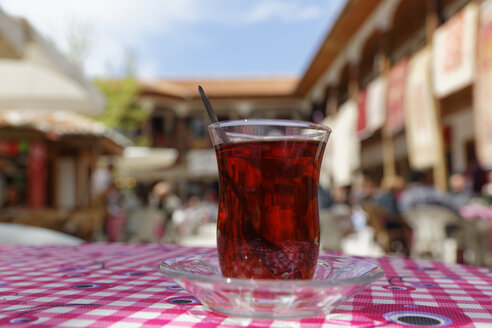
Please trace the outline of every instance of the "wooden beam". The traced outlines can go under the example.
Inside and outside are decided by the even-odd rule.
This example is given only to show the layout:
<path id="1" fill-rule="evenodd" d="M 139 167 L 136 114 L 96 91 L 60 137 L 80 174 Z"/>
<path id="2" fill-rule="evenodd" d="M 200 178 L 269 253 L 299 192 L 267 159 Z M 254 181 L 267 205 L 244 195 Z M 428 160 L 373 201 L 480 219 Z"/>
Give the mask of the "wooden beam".
<path id="1" fill-rule="evenodd" d="M 0 127 L 0 139 L 7 140 L 17 140 L 21 139 L 38 140 L 46 140 L 45 134 L 36 130 L 27 128 L 5 127 Z"/>
<path id="2" fill-rule="evenodd" d="M 90 148 L 83 148 L 79 150 L 76 159 L 77 159 L 76 166 L 76 203 L 77 207 L 82 208 L 88 207 L 89 203 L 89 183 L 90 175 L 89 177 L 90 161 Z"/>
<path id="3" fill-rule="evenodd" d="M 325 106 L 325 116 L 328 117 L 332 116 L 332 115 L 336 114 L 338 108 L 337 103 L 337 99 L 338 97 L 336 88 L 330 88 L 330 89 L 327 94 L 327 100 Z"/>
<path id="4" fill-rule="evenodd" d="M 98 144 L 99 149 L 101 154 L 114 155 L 122 155 L 124 148 L 110 139 L 103 137 L 105 138 L 101 138 Z"/>
<path id="5" fill-rule="evenodd" d="M 311 89 L 322 76 L 338 56 L 345 48 L 353 37 L 379 5 L 382 0 L 351 0 L 346 3 L 345 7 L 342 11 L 326 37 L 320 46 L 316 54 L 310 63 L 298 85 L 294 95 L 303 97 L 306 96 Z"/>
<path id="6" fill-rule="evenodd" d="M 383 175 L 385 179 L 390 179 L 396 176 L 396 165 L 394 145 L 393 137 L 392 134 L 381 132 L 381 140 L 383 148 Z M 390 59 L 388 55 L 388 49 L 387 45 L 388 43 L 388 35 L 384 33 L 381 45 L 380 52 L 377 57 L 378 59 L 377 66 L 379 71 L 381 75 L 387 74 L 390 68 Z"/>
<path id="7" fill-rule="evenodd" d="M 349 65 L 349 71 L 348 92 L 348 98 L 350 99 L 357 100 L 357 99 L 359 92 L 359 69 L 358 65 L 354 64 L 350 64 L 352 65 Z"/>
<path id="8" fill-rule="evenodd" d="M 447 191 L 447 168 L 442 126 L 441 119 L 441 111 L 440 102 L 434 95 L 434 100 L 436 108 L 437 136 L 438 150 L 438 159 L 433 169 L 434 186 L 442 191 Z M 439 23 L 439 16 L 437 12 L 437 0 L 429 0 L 427 3 L 426 28 L 426 38 L 427 47 L 432 47 L 433 37 Z"/>

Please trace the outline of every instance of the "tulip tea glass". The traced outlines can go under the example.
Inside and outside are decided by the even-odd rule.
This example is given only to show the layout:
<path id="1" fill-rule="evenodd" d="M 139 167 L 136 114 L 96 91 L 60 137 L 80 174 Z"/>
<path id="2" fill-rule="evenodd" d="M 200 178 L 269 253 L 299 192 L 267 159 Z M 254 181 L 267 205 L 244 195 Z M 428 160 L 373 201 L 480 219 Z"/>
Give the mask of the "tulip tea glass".
<path id="1" fill-rule="evenodd" d="M 256 279 L 312 279 L 318 259 L 320 237 L 318 203 L 318 182 L 323 153 L 331 130 L 322 125 L 299 121 L 279 120 L 239 120 L 214 123 L 209 126 L 209 130 L 216 154 L 219 173 L 219 209 L 217 227 L 217 248 L 220 267 L 224 277 Z"/>

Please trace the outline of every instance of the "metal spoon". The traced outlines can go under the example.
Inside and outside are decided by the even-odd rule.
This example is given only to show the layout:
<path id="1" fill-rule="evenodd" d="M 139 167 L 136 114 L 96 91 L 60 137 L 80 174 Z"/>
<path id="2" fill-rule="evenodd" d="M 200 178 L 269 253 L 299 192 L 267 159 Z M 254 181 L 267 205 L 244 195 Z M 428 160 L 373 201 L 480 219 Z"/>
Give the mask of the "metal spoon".
<path id="1" fill-rule="evenodd" d="M 198 89 L 202 102 L 205 108 L 211 123 L 216 123 L 219 121 L 211 104 L 202 87 L 199 84 Z"/>
<path id="2" fill-rule="evenodd" d="M 211 104 L 202 87 L 199 84 L 198 89 L 202 102 L 206 110 L 208 116 L 211 123 L 215 123 L 219 122 L 219 121 L 215 112 Z M 230 141 L 226 133 L 221 129 L 217 129 L 217 133 L 220 139 L 224 142 L 228 142 Z"/>

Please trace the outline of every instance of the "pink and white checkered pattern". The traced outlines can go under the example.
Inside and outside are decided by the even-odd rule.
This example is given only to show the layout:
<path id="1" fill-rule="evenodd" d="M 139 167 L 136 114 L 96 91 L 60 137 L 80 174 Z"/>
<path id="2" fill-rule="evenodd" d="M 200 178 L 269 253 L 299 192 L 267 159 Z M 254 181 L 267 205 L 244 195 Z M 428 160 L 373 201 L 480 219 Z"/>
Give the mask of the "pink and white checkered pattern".
<path id="1" fill-rule="evenodd" d="M 288 327 L 327 328 L 345 326 L 372 327 L 376 326 L 393 327 L 425 326 L 474 327 L 492 327 L 492 269 L 394 258 L 384 258 L 374 259 L 384 268 L 386 276 L 340 306 L 332 313 L 324 317 L 291 321 L 276 321 L 254 320 L 228 317 L 205 310 L 199 301 L 168 278 L 157 271 L 157 264 L 166 258 L 209 252 L 209 249 L 150 244 L 90 243 L 77 246 L 26 246 L 0 245 L 0 327 L 21 326 L 52 327 L 195 327 L 199 328 L 251 326 L 258 327 Z"/>

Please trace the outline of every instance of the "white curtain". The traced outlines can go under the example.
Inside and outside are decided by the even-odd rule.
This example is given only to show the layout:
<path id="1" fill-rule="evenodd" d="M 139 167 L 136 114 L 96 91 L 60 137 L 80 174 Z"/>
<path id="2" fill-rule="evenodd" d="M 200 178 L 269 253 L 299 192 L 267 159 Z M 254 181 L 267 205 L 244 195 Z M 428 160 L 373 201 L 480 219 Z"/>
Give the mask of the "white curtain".
<path id="1" fill-rule="evenodd" d="M 374 80 L 368 85 L 367 94 L 367 100 L 366 107 L 367 111 L 366 116 L 367 123 L 369 130 L 373 133 L 378 129 L 382 127 L 385 122 L 386 116 L 386 104 L 387 84 L 387 80 L 384 75 L 380 76 Z"/>
<path id="2" fill-rule="evenodd" d="M 478 24 L 479 6 L 476 2 L 472 2 L 447 22 L 438 28 L 435 33 L 433 39 L 433 74 L 434 90 L 437 97 L 444 97 L 471 84 L 475 76 L 476 52 L 476 45 Z"/>
<path id="3" fill-rule="evenodd" d="M 336 116 L 325 119 L 322 123 L 332 128 L 332 133 L 328 142 L 323 161 L 320 179 L 320 183 L 323 188 L 329 186 L 331 178 L 335 186 L 346 186 L 352 183 L 354 173 L 360 166 L 360 142 L 356 132 L 357 119 L 358 111 L 356 101 L 349 100 L 340 107 Z"/>
<path id="4" fill-rule="evenodd" d="M 418 52 L 410 59 L 408 75 L 406 87 L 405 108 L 406 128 L 406 135 L 409 153 L 410 166 L 415 169 L 423 169 L 431 167 L 435 165 L 439 158 L 440 138 L 438 128 L 436 108 L 432 91 L 430 75 L 431 53 L 429 48 L 425 48 Z"/>

